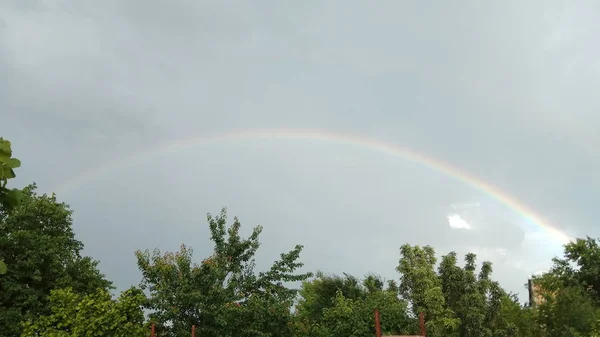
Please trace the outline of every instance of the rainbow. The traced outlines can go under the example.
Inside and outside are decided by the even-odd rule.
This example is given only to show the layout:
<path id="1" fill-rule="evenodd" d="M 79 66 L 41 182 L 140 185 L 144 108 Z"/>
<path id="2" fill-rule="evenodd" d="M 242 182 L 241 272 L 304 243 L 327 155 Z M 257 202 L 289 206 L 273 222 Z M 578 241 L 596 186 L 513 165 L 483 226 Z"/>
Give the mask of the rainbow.
<path id="1" fill-rule="evenodd" d="M 562 244 L 572 241 L 572 237 L 547 223 L 540 215 L 511 195 L 471 174 L 447 163 L 397 145 L 354 134 L 338 133 L 325 130 L 303 129 L 259 129 L 235 131 L 206 136 L 194 136 L 165 143 L 125 157 L 94 169 L 83 172 L 55 188 L 54 191 L 58 193 L 67 193 L 99 177 L 114 171 L 132 166 L 144 159 L 162 154 L 206 144 L 230 141 L 258 140 L 262 139 L 271 140 L 285 139 L 294 140 L 313 140 L 350 145 L 415 162 L 427 167 L 468 185 L 474 189 L 503 204 L 528 222 L 548 233 Z"/>

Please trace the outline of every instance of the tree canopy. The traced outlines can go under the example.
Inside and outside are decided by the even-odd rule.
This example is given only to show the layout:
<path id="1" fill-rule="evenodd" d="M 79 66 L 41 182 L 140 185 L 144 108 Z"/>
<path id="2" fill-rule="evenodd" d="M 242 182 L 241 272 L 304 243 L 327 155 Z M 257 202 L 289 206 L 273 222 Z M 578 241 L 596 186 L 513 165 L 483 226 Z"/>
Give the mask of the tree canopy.
<path id="1" fill-rule="evenodd" d="M 198 264 L 193 262 L 192 250 L 182 244 L 180 252 L 161 254 L 157 249 L 151 254 L 148 250 L 136 252 L 139 267 L 143 274 L 142 289 L 149 290 L 150 296 L 147 308 L 152 311 L 151 319 L 159 323 L 160 329 L 172 336 L 182 335 L 193 325 L 197 325 L 202 336 L 232 336 L 243 331 L 245 335 L 281 336 L 289 331 L 290 309 L 296 296 L 296 290 L 285 286 L 284 282 L 302 281 L 310 277 L 311 273 L 296 273 L 297 269 L 304 265 L 298 260 L 303 246 L 298 245 L 288 252 L 281 254 L 280 259 L 274 262 L 268 271 L 256 273 L 254 269 L 255 261 L 254 256 L 260 245 L 259 236 L 263 228 L 259 226 L 254 228 L 251 235 L 246 239 L 241 238 L 239 232 L 242 225 L 237 218 L 228 227 L 226 210 L 224 208 L 219 215 L 214 217 L 209 214 L 207 218 L 214 247 L 213 254 Z M 230 319 L 237 317 L 235 325 Z M 239 316 L 247 319 L 240 320 Z"/>
<path id="2" fill-rule="evenodd" d="M 22 199 L 13 211 L 0 217 L 0 256 L 3 256 L 9 268 L 6 274 L 0 276 L 0 326 L 6 328 L 0 330 L 0 336 L 14 336 L 20 329 L 20 322 L 30 317 L 49 313 L 49 296 L 52 290 L 69 287 L 80 293 L 91 293 L 99 289 L 107 289 L 112 285 L 97 268 L 98 261 L 81 255 L 83 244 L 76 239 L 72 227 L 71 211 L 66 204 L 57 202 L 55 195 L 37 195 L 35 184 L 22 189 Z"/>

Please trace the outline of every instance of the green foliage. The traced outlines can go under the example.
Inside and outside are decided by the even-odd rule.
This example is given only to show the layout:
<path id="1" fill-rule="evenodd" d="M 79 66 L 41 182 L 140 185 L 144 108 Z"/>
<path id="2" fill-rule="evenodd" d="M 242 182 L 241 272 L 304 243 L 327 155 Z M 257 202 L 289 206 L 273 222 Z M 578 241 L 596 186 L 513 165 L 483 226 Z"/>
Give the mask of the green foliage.
<path id="1" fill-rule="evenodd" d="M 422 247 L 405 244 L 401 246 L 400 251 L 401 256 L 397 270 L 401 274 L 399 291 L 403 298 L 410 302 L 412 309 L 412 313 L 416 317 L 419 312 L 423 312 L 427 318 L 427 328 L 429 336 L 445 336 L 454 331 L 459 324 L 459 320 L 455 316 L 446 306 L 445 299 L 442 287 L 442 281 L 435 272 L 435 265 L 437 261 L 434 249 L 429 246 Z"/>
<path id="2" fill-rule="evenodd" d="M 227 226 L 226 210 L 224 208 L 218 217 L 207 216 L 214 248 L 213 254 L 198 264 L 192 262 L 192 250 L 182 244 L 180 252 L 161 255 L 157 249 L 154 253 L 137 251 L 138 264 L 143 276 L 142 287 L 150 292 L 148 308 L 152 311 L 151 318 L 167 336 L 176 336 L 186 334 L 192 325 L 198 326 L 198 335 L 223 337 L 236 335 L 253 336 L 284 336 L 290 328 L 291 315 L 290 310 L 297 291 L 284 286 L 283 282 L 302 281 L 310 277 L 311 273 L 299 274 L 294 273 L 303 265 L 298 259 L 303 246 L 297 246 L 289 252 L 281 255 L 280 260 L 273 263 L 270 270 L 256 274 L 254 270 L 254 256 L 260 245 L 258 239 L 262 230 L 260 226 L 255 227 L 248 239 L 242 239 L 239 234 L 241 225 L 236 217 L 231 226 Z"/>
<path id="3" fill-rule="evenodd" d="M 323 317 L 323 311 L 334 306 L 336 302 L 336 296 L 337 292 L 341 292 L 341 294 L 345 299 L 354 300 L 367 298 L 367 290 L 361 286 L 360 282 L 356 277 L 344 273 L 343 277 L 335 275 L 327 275 L 319 271 L 313 280 L 303 282 L 302 286 L 299 293 L 301 297 L 299 302 L 296 308 L 298 315 L 302 316 L 305 321 L 312 323 L 318 323 Z"/>
<path id="4" fill-rule="evenodd" d="M 6 187 L 7 181 L 16 177 L 14 169 L 19 168 L 21 164 L 20 160 L 16 158 L 12 158 L 11 142 L 0 137 L 0 218 L 3 213 L 11 212 L 18 204 L 21 197 L 20 191 L 16 189 L 10 189 Z M 0 254 L 0 275 L 7 273 L 7 266 Z"/>
<path id="5" fill-rule="evenodd" d="M 83 244 L 75 238 L 72 228 L 71 211 L 66 204 L 57 202 L 55 196 L 39 195 L 35 193 L 36 185 L 31 185 L 23 189 L 23 198 L 13 212 L 0 214 L 0 254 L 10 267 L 5 275 L 0 276 L 0 336 L 14 336 L 19 334 L 21 330 L 19 322 L 28 318 L 49 313 L 49 302 L 47 297 L 52 290 L 70 287 L 76 292 L 84 294 L 107 288 L 111 285 L 97 269 L 97 262 L 80 255 Z"/>
<path id="6" fill-rule="evenodd" d="M 538 309 L 538 322 L 550 336 L 562 337 L 573 336 L 589 336 L 596 328 L 598 319 L 600 318 L 598 309 L 594 307 L 593 300 L 585 290 L 579 287 L 567 287 L 558 290 L 554 296 L 548 297 L 546 302 L 540 305 Z"/>
<path id="7" fill-rule="evenodd" d="M 549 336 L 590 336 L 596 334 L 600 331 L 600 296 L 599 292 L 600 286 L 600 248 L 598 244 L 598 240 L 587 237 L 564 245 L 564 258 L 553 258 L 553 266 L 549 272 L 534 278 L 535 284 L 543 290 L 543 302 L 536 308 L 537 322 L 541 329 Z"/>
<path id="8" fill-rule="evenodd" d="M 295 335 L 315 337 L 328 336 L 353 336 L 357 337 L 370 336 L 374 335 L 374 312 L 376 308 L 380 310 L 382 322 L 382 330 L 388 334 L 405 334 L 416 331 L 416 321 L 407 315 L 407 302 L 399 299 L 397 288 L 394 282 L 390 282 L 384 291 L 384 280 L 374 275 L 369 275 L 361 282 L 356 277 L 346 274 L 342 276 L 329 275 L 319 272 L 313 280 L 304 282 L 300 291 L 301 298 L 296 308 Z"/>
<path id="9" fill-rule="evenodd" d="M 424 247 L 405 245 L 401 246 L 401 259 L 397 269 L 401 274 L 400 293 L 411 303 L 414 316 L 419 312 L 424 312 L 427 319 L 426 325 L 428 336 L 495 337 L 524 335 L 532 332 L 533 319 L 526 309 L 520 306 L 514 295 L 507 294 L 498 283 L 491 279 L 492 265 L 488 262 L 483 262 L 479 271 L 476 273 L 476 255 L 471 253 L 465 255 L 465 264 L 462 268 L 458 264 L 456 253 L 452 252 L 442 257 L 436 274 L 435 268 L 437 260 L 433 248 L 428 246 Z"/>
<path id="10" fill-rule="evenodd" d="M 144 314 L 141 308 L 146 299 L 141 290 L 132 288 L 122 293 L 118 300 L 113 300 L 109 292 L 104 289 L 100 289 L 93 293 L 86 295 L 77 294 L 71 288 L 54 290 L 49 295 L 50 310 L 49 314 L 37 317 L 24 323 L 24 330 L 21 337 L 59 337 L 99 336 L 124 337 L 149 336 L 149 327 L 144 324 Z"/>
<path id="11" fill-rule="evenodd" d="M 500 311 L 495 323 L 498 329 L 495 333 L 495 336 L 504 336 L 508 337 L 513 336 L 541 336 L 541 331 L 538 322 L 536 322 L 536 318 L 537 312 L 533 309 L 528 307 L 524 307 L 520 304 L 516 295 L 512 294 L 508 294 L 507 296 L 502 296 L 500 300 Z"/>
<path id="12" fill-rule="evenodd" d="M 584 287 L 589 294 L 593 298 L 596 305 L 600 305 L 600 247 L 597 240 L 588 237 L 584 239 L 577 239 L 576 241 L 566 244 L 564 248 L 564 258 L 560 259 L 556 258 L 553 260 L 554 264 L 550 273 L 556 277 L 563 286 Z"/>
<path id="13" fill-rule="evenodd" d="M 6 188 L 7 181 L 16 177 L 14 169 L 15 169 L 21 166 L 20 160 L 12 157 L 11 142 L 0 137 L 0 212 L 7 212 L 13 210 L 17 205 L 21 196 L 19 190 Z"/>
<path id="14" fill-rule="evenodd" d="M 374 313 L 375 309 L 380 310 L 382 332 L 387 335 L 407 334 L 414 333 L 415 327 L 414 320 L 407 316 L 407 303 L 398 299 L 397 294 L 385 291 L 380 291 L 370 294 L 366 298 L 353 300 L 345 298 L 339 290 L 335 298 L 335 303 L 333 307 L 325 309 L 323 315 L 323 319 L 320 324 L 321 332 L 329 336 L 342 336 L 361 337 L 372 336 L 375 330 L 374 321 Z"/>

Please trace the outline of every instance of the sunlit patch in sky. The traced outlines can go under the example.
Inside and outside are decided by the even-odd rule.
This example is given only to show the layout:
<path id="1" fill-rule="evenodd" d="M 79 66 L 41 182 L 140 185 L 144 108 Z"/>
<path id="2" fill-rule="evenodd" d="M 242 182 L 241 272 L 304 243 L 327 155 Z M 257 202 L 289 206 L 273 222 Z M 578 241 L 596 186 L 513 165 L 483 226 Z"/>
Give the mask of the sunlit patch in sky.
<path id="1" fill-rule="evenodd" d="M 498 255 L 502 256 L 506 256 L 507 255 L 507 251 L 505 249 L 501 248 L 497 248 L 494 250 L 494 254 L 495 253 Z"/>
<path id="2" fill-rule="evenodd" d="M 451 205 L 450 204 L 450 208 L 457 211 L 462 211 L 466 209 L 472 208 L 476 208 L 481 207 L 481 202 L 477 201 L 475 201 L 473 202 L 456 203 Z"/>
<path id="3" fill-rule="evenodd" d="M 467 221 L 463 219 L 460 215 L 456 214 L 452 214 L 448 215 L 448 222 L 450 226 L 451 227 L 457 229 L 471 229 L 472 227 Z"/>
<path id="4" fill-rule="evenodd" d="M 498 247 L 494 248 L 495 247 L 477 246 L 465 246 L 467 252 L 476 253 L 479 262 L 484 261 L 491 261 L 495 263 L 501 260 L 505 260 L 509 253 L 506 249 Z"/>

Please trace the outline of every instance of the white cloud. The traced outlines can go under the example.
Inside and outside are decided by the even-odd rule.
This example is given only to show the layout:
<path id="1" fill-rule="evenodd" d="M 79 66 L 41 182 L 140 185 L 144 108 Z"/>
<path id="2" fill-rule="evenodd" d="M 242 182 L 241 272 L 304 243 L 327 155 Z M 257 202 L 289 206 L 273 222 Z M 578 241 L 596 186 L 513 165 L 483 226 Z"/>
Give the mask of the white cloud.
<path id="1" fill-rule="evenodd" d="M 472 228 L 470 224 L 459 215 L 457 214 L 451 214 L 449 215 L 448 216 L 448 222 L 450 226 L 450 227 L 458 229 L 470 229 Z"/>

